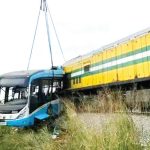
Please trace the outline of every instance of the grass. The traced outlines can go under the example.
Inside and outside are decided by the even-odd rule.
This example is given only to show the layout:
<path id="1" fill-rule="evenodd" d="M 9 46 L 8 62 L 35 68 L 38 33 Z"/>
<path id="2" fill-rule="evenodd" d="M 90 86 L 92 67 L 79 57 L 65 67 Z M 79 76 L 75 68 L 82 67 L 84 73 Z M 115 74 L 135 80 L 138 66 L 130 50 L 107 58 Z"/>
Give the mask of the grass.
<path id="1" fill-rule="evenodd" d="M 141 150 L 142 147 L 139 141 L 138 134 L 131 118 L 126 114 L 121 114 L 117 115 L 114 119 L 102 128 L 101 132 L 96 132 L 96 130 L 87 128 L 79 119 L 74 107 L 73 103 L 65 102 L 65 112 L 63 116 L 56 120 L 56 124 L 61 128 L 60 137 L 54 140 L 53 140 L 45 125 L 36 132 L 31 129 L 23 129 L 17 130 L 14 128 L 5 127 L 1 126 L 0 129 L 0 150 L 37 150 L 93 150 Z"/>
<path id="2" fill-rule="evenodd" d="M 127 150 L 125 149 L 134 150 L 142 149 L 141 144 L 140 146 L 139 141 L 138 134 L 132 121 L 129 117 L 129 116 L 124 115 L 120 115 L 120 116 L 116 118 L 117 119 L 113 121 L 106 125 L 102 132 L 101 136 L 102 140 L 103 149 L 110 149 L 114 150 L 118 149 Z"/>
<path id="3" fill-rule="evenodd" d="M 149 95 L 150 90 L 134 90 L 126 91 L 116 90 L 112 90 L 105 88 L 103 90 L 98 93 L 98 95 L 93 95 L 85 97 L 82 97 L 82 100 L 79 101 L 78 110 L 78 111 L 83 112 L 90 112 L 99 113 L 103 113 L 110 112 L 108 113 L 117 112 L 131 112 L 142 113 L 146 113 L 150 112 L 150 93 Z"/>
<path id="4" fill-rule="evenodd" d="M 88 97 L 90 96 L 84 98 L 80 103 L 78 107 L 78 111 L 81 112 L 104 113 L 110 113 L 117 112 L 119 112 L 117 111 L 122 112 L 122 111 L 127 112 L 127 108 L 124 102 L 124 98 L 125 99 L 123 94 L 122 91 L 117 91 L 117 92 L 109 90 L 110 89 L 105 89 L 102 91 L 97 95 L 91 95 L 91 97 Z"/>

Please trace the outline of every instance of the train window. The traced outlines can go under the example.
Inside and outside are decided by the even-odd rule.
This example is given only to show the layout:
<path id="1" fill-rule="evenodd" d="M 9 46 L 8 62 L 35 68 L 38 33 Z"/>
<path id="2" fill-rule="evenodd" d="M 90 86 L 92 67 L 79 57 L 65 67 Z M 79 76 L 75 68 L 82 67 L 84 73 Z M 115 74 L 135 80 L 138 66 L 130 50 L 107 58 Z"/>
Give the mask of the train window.
<path id="1" fill-rule="evenodd" d="M 90 71 L 90 65 L 86 65 L 85 67 L 84 65 L 84 71 L 85 73 Z"/>
<path id="2" fill-rule="evenodd" d="M 81 77 L 79 77 L 79 83 L 81 83 Z"/>
<path id="3" fill-rule="evenodd" d="M 73 84 L 75 84 L 75 77 L 73 80 Z"/>
<path id="4" fill-rule="evenodd" d="M 78 84 L 78 76 L 76 79 L 76 84 Z"/>

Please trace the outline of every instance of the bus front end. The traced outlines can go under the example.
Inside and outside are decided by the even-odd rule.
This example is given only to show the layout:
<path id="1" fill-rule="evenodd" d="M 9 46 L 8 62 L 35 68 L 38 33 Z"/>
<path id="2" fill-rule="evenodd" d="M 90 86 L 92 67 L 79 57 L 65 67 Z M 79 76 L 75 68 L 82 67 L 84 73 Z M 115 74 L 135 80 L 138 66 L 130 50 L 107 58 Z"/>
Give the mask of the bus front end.
<path id="1" fill-rule="evenodd" d="M 35 125 L 36 120 L 41 120 L 39 121 L 45 120 L 50 117 L 55 117 L 59 115 L 61 108 L 60 104 L 60 100 L 58 96 L 58 91 L 62 90 L 62 85 L 63 73 L 62 69 L 56 69 L 54 70 L 48 70 L 32 71 L 28 71 L 16 72 L 5 74 L 2 76 L 0 76 L 0 125 L 3 125 L 17 127 L 26 127 Z"/>

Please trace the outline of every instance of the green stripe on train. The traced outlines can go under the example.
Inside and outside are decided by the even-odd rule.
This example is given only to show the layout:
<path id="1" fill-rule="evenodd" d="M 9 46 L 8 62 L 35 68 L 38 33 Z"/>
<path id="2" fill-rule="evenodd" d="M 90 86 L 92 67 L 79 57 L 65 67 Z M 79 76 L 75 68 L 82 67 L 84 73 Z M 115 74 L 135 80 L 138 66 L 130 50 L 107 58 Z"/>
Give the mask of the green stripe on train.
<path id="1" fill-rule="evenodd" d="M 103 69 L 100 69 L 96 71 L 84 73 L 84 74 L 73 77 L 70 79 L 73 79 L 77 77 L 83 77 L 93 75 L 100 73 L 103 73 L 108 71 L 112 71 L 113 70 L 122 68 L 130 66 L 134 66 L 134 65 L 146 62 L 150 61 L 150 56 L 148 57 L 144 57 L 146 58 L 139 59 L 132 61 L 127 62 L 119 65 L 117 65 Z"/>
<path id="2" fill-rule="evenodd" d="M 104 64 L 109 62 L 117 60 L 116 59 L 116 57 L 118 58 L 117 59 L 121 59 L 127 57 L 138 54 L 139 53 L 146 52 L 144 51 L 149 51 L 150 49 L 150 45 L 145 47 L 144 47 L 140 49 L 138 49 L 134 51 L 133 51 L 123 54 L 120 55 L 115 57 L 110 58 L 103 61 L 98 62 L 90 65 L 92 66 L 90 67 L 96 67 L 96 66 Z M 82 68 L 78 68 L 80 69 L 77 69 L 71 72 L 74 73 L 82 70 Z"/>

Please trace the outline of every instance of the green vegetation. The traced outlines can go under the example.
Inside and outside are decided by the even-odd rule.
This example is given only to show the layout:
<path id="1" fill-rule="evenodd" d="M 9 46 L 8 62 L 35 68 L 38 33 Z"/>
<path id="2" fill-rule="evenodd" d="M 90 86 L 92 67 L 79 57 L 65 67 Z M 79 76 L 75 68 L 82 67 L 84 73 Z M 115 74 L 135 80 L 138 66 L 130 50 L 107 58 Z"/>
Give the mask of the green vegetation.
<path id="1" fill-rule="evenodd" d="M 141 150 L 142 147 L 139 141 L 138 134 L 134 125 L 131 118 L 125 113 L 117 115 L 114 119 L 102 128 L 101 131 L 95 131 L 97 130 L 87 128 L 78 118 L 74 105 L 68 102 L 65 105 L 65 110 L 64 114 L 60 118 L 55 121 L 57 125 L 61 130 L 59 137 L 55 139 L 52 139 L 51 133 L 47 130 L 46 125 L 41 128 L 37 131 L 30 129 L 22 129 L 16 130 L 16 128 L 0 127 L 0 149 L 5 150 L 24 150 L 22 149 L 29 150 L 79 150 L 135 150 Z"/>
<path id="2" fill-rule="evenodd" d="M 105 89 L 98 94 L 99 95 L 94 95 L 88 96 L 84 98 L 80 102 L 78 106 L 78 111 L 81 112 L 104 113 L 123 112 L 127 112 L 127 109 L 125 104 L 124 101 L 125 98 L 123 94 L 120 90 L 116 92 L 109 89 Z"/>

